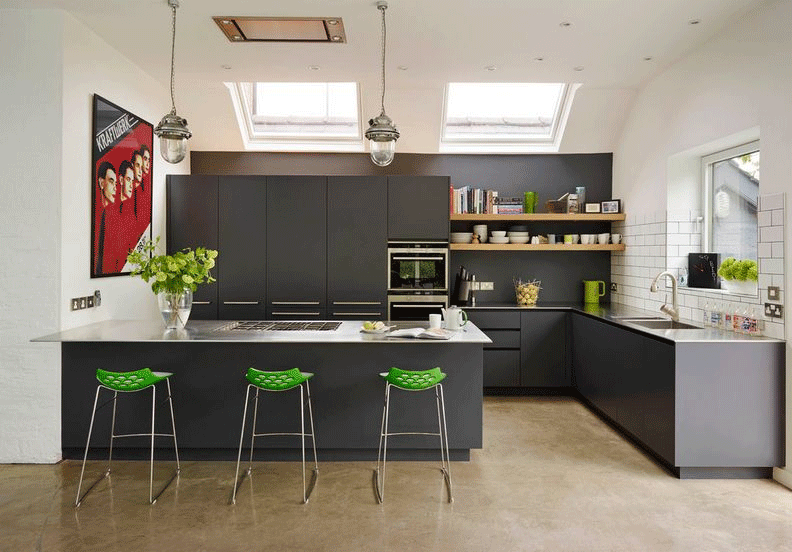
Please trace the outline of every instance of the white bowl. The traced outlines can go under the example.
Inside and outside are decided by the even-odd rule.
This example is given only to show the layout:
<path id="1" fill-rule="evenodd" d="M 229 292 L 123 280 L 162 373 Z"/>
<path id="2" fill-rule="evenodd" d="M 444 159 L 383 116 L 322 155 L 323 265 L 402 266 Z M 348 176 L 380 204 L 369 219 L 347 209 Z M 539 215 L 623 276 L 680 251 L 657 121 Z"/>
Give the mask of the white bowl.
<path id="1" fill-rule="evenodd" d="M 512 237 L 529 237 L 530 233 L 528 232 L 508 232 L 507 236 Z"/>
<path id="2" fill-rule="evenodd" d="M 490 243 L 497 244 L 504 244 L 509 243 L 509 238 L 505 237 L 498 237 L 492 236 L 490 239 Z"/>
<path id="3" fill-rule="evenodd" d="M 453 232 L 449 234 L 452 237 L 468 237 L 472 236 L 472 232 Z"/>
<path id="4" fill-rule="evenodd" d="M 502 238 L 506 237 L 506 231 L 492 231 L 491 234 L 492 237 Z"/>
<path id="5" fill-rule="evenodd" d="M 510 236 L 509 239 L 511 243 L 518 244 L 523 244 L 528 243 L 530 237 L 526 236 Z"/>

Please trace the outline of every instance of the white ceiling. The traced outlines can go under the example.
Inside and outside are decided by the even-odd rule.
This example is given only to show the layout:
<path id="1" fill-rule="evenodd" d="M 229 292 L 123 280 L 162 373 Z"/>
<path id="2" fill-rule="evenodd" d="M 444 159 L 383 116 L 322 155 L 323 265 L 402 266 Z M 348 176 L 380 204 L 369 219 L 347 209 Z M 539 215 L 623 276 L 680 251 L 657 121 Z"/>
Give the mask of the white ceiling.
<path id="1" fill-rule="evenodd" d="M 386 110 L 402 133 L 396 151 L 430 153 L 438 151 L 444 87 L 447 82 L 581 82 L 560 149 L 567 152 L 611 151 L 635 92 L 657 73 L 766 0 L 390 0 L 386 16 L 388 29 Z M 380 78 L 380 15 L 373 0 L 182 0 L 177 14 L 176 101 L 179 114 L 187 118 L 194 135 L 189 144 L 193 150 L 239 150 L 243 148 L 225 81 L 358 81 L 361 86 L 363 120 L 378 114 Z M 0 8 L 59 8 L 68 12 L 168 88 L 170 55 L 170 10 L 165 0 L 0 0 Z M 211 18 L 226 15 L 265 16 L 341 16 L 348 40 L 346 44 L 319 44 L 229 43 Z M 699 25 L 689 25 L 690 19 L 700 19 Z M 568 28 L 559 25 L 563 20 L 572 23 Z"/>

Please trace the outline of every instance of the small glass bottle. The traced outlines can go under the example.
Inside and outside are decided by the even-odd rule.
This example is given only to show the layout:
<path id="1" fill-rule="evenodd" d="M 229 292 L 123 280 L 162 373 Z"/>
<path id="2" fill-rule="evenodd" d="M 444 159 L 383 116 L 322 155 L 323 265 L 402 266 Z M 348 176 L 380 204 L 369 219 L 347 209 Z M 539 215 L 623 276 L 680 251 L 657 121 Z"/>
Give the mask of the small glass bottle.
<path id="1" fill-rule="evenodd" d="M 711 323 L 710 320 L 710 307 L 708 303 L 709 302 L 705 302 L 703 308 L 703 319 L 702 319 L 704 327 L 709 327 Z"/>
<path id="2" fill-rule="evenodd" d="M 734 331 L 732 320 L 734 309 L 733 304 L 726 304 L 723 311 L 724 329 L 727 331 Z"/>
<path id="3" fill-rule="evenodd" d="M 740 309 L 740 305 L 738 302 L 734 307 L 732 318 L 732 328 L 735 333 L 742 333 L 742 314 Z"/>
<path id="4" fill-rule="evenodd" d="M 743 309 L 741 324 L 742 331 L 740 332 L 743 334 L 749 334 L 750 330 L 751 322 L 751 317 L 749 307 L 746 305 Z"/>
<path id="5" fill-rule="evenodd" d="M 711 327 L 716 328 L 721 328 L 721 309 L 718 303 L 714 302 L 711 308 L 710 315 Z"/>

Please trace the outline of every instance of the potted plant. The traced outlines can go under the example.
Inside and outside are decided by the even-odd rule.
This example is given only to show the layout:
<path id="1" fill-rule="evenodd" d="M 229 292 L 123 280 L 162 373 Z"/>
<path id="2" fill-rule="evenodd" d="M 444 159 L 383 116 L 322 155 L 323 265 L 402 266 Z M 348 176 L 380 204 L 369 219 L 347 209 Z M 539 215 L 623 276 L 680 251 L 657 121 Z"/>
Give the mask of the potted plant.
<path id="1" fill-rule="evenodd" d="M 158 236 L 155 241 L 146 241 L 141 249 L 130 252 L 127 259 L 133 268 L 131 275 L 138 275 L 146 282 L 151 281 L 151 289 L 158 297 L 159 307 L 167 329 L 183 329 L 189 316 L 192 304 L 192 294 L 197 288 L 198 284 L 215 282 L 209 271 L 214 267 L 218 251 L 199 247 L 194 250 L 187 248 L 170 255 L 153 255 L 160 239 Z"/>
<path id="2" fill-rule="evenodd" d="M 717 273 L 724 281 L 725 285 L 725 289 L 731 293 L 750 295 L 756 295 L 757 291 L 758 271 L 758 267 L 756 262 L 749 259 L 737 260 L 733 257 L 727 257 L 721 264 Z"/>

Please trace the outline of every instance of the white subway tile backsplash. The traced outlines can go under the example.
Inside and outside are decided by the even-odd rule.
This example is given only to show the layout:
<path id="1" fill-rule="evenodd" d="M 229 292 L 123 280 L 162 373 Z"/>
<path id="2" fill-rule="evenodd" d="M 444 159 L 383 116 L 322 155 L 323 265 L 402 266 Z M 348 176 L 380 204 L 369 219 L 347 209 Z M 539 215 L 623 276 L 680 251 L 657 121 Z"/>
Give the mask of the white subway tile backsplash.
<path id="1" fill-rule="evenodd" d="M 765 274 L 774 274 L 776 275 L 783 274 L 783 259 L 759 259 L 759 269 L 760 273 Z"/>
<path id="2" fill-rule="evenodd" d="M 759 258 L 768 258 L 772 256 L 772 244 L 768 242 L 759 242 L 757 249 L 757 253 Z"/>
<path id="3" fill-rule="evenodd" d="M 772 211 L 771 210 L 772 216 L 772 226 L 784 226 L 784 213 L 783 209 L 777 209 Z"/>
<path id="4" fill-rule="evenodd" d="M 758 211 L 758 226 L 761 227 L 772 226 L 772 216 L 771 211 Z"/>
<path id="5" fill-rule="evenodd" d="M 783 241 L 783 226 L 770 226 L 768 227 L 762 227 L 759 229 L 761 242 L 778 242 Z"/>
<path id="6" fill-rule="evenodd" d="M 784 259 L 784 251 L 783 242 L 773 242 L 771 245 L 771 256 L 775 258 Z M 764 245 L 763 243 L 759 245 Z"/>
<path id="7" fill-rule="evenodd" d="M 760 209 L 763 211 L 767 211 L 779 209 L 784 209 L 784 193 L 775 193 L 777 194 L 761 195 Z"/>

